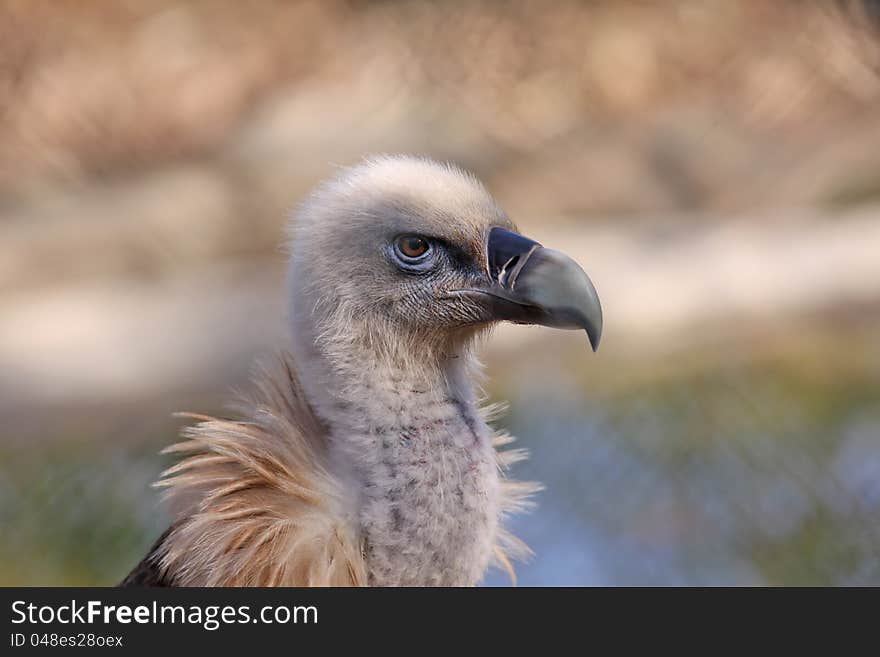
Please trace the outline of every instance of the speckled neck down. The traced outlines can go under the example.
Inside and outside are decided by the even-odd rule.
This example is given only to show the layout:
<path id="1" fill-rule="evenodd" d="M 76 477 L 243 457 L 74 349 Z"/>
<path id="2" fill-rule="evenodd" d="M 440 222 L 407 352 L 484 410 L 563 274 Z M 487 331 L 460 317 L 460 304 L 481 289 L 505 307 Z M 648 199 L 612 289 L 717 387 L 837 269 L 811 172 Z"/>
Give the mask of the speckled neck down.
<path id="1" fill-rule="evenodd" d="M 456 371 L 462 366 L 450 358 L 449 370 L 431 379 L 387 364 L 368 378 L 339 366 L 323 391 L 310 390 L 310 396 L 323 395 L 317 408 L 332 409 L 324 418 L 329 423 L 332 460 L 353 491 L 358 491 L 357 513 L 370 585 L 473 585 L 481 579 L 489 563 L 495 541 L 499 515 L 499 474 L 491 432 L 477 408 L 471 388 Z M 339 378 L 347 382 L 344 386 L 334 385 Z"/>

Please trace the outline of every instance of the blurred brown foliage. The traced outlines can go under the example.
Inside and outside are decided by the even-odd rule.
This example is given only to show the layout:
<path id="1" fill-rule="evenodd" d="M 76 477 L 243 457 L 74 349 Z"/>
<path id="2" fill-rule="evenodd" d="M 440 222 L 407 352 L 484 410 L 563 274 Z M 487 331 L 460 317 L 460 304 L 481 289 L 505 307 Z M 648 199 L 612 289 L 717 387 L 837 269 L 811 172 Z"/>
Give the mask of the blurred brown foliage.
<path id="1" fill-rule="evenodd" d="M 346 103 L 366 129 L 394 111 L 415 115 L 421 127 L 450 122 L 481 148 L 468 158 L 482 169 L 502 161 L 543 170 L 538 188 L 575 157 L 589 189 L 569 210 L 605 210 L 628 203 L 640 208 L 746 205 L 764 200 L 803 200 L 794 183 L 777 192 L 754 183 L 799 161 L 805 152 L 845 141 L 877 138 L 880 56 L 874 29 L 857 4 L 740 1 L 720 3 L 684 1 L 652 3 L 584 2 L 304 2 L 220 0 L 212 3 L 10 0 L 0 5 L 0 188 L 12 197 L 41 182 L 74 181 L 93 175 L 110 175 L 182 157 L 209 157 L 228 144 L 258 105 L 281 91 L 337 90 L 317 112 L 344 113 Z M 615 198 L 618 172 L 649 176 L 640 198 Z M 742 199 L 743 184 L 753 193 Z M 627 156 L 621 144 L 637 152 Z"/>

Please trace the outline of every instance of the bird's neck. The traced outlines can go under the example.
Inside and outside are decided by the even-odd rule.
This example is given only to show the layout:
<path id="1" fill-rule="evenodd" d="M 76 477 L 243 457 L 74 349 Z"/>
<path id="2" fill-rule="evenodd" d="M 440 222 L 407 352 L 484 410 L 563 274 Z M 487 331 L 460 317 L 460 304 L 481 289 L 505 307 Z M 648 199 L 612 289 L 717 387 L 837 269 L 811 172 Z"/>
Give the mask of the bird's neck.
<path id="1" fill-rule="evenodd" d="M 371 583 L 381 585 L 472 585 L 479 581 L 488 563 L 497 523 L 498 473 L 489 429 L 480 412 L 471 377 L 476 364 L 466 344 L 415 354 L 393 354 L 386 350 L 365 351 L 367 344 L 350 338 L 346 344 L 316 347 L 314 339 L 297 341 L 297 355 L 308 400 L 329 429 L 332 465 L 351 491 L 352 512 L 362 536 Z"/>

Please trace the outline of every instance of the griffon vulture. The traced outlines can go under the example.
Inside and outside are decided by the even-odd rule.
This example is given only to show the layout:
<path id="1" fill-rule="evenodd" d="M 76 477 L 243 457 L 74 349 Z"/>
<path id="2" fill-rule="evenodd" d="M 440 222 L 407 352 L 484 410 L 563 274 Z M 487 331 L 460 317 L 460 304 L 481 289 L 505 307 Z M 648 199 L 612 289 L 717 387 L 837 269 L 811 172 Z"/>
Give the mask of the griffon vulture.
<path id="1" fill-rule="evenodd" d="M 291 341 L 288 354 L 255 375 L 253 396 L 242 404 L 240 420 L 192 416 L 198 423 L 183 430 L 183 441 L 166 449 L 180 458 L 158 481 L 172 506 L 174 522 L 122 584 L 195 586 L 476 585 L 492 562 L 511 571 L 510 560 L 528 549 L 501 526 L 506 515 L 523 508 L 536 485 L 508 480 L 507 466 L 522 456 L 517 450 L 498 451 L 512 439 L 494 434 L 475 392 L 475 339 L 499 320 L 585 330 L 595 351 L 603 328 L 600 304 L 591 280 L 571 258 L 518 234 L 510 219 L 473 176 L 455 167 L 419 158 L 395 156 L 369 159 L 323 184 L 305 201 L 292 221 L 289 280 Z"/>

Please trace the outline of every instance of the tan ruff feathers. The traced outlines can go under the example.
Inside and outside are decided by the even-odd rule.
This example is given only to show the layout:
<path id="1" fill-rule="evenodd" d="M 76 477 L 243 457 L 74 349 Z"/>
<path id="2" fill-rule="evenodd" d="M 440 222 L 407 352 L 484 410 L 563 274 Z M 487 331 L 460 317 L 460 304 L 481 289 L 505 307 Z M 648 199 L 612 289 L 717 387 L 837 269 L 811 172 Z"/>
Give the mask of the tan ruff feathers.
<path id="1" fill-rule="evenodd" d="M 176 586 L 364 586 L 368 581 L 361 539 L 357 532 L 356 514 L 341 482 L 331 475 L 326 460 L 325 430 L 304 400 L 292 358 L 284 354 L 272 368 L 259 368 L 254 377 L 254 395 L 239 402 L 243 420 L 224 420 L 198 414 L 177 414 L 200 422 L 181 431 L 184 440 L 162 451 L 183 458 L 166 470 L 157 483 L 175 514 L 175 524 L 158 552 L 160 569 Z M 515 580 L 511 559 L 528 557 L 529 548 L 506 531 L 499 528 L 493 550 L 496 563 Z M 529 508 L 528 498 L 541 487 L 532 484 L 501 479 L 502 516 Z M 510 465 L 526 457 L 523 450 L 496 451 L 498 467 L 504 474 Z M 499 435 L 494 442 L 496 449 L 513 441 L 509 436 Z"/>

